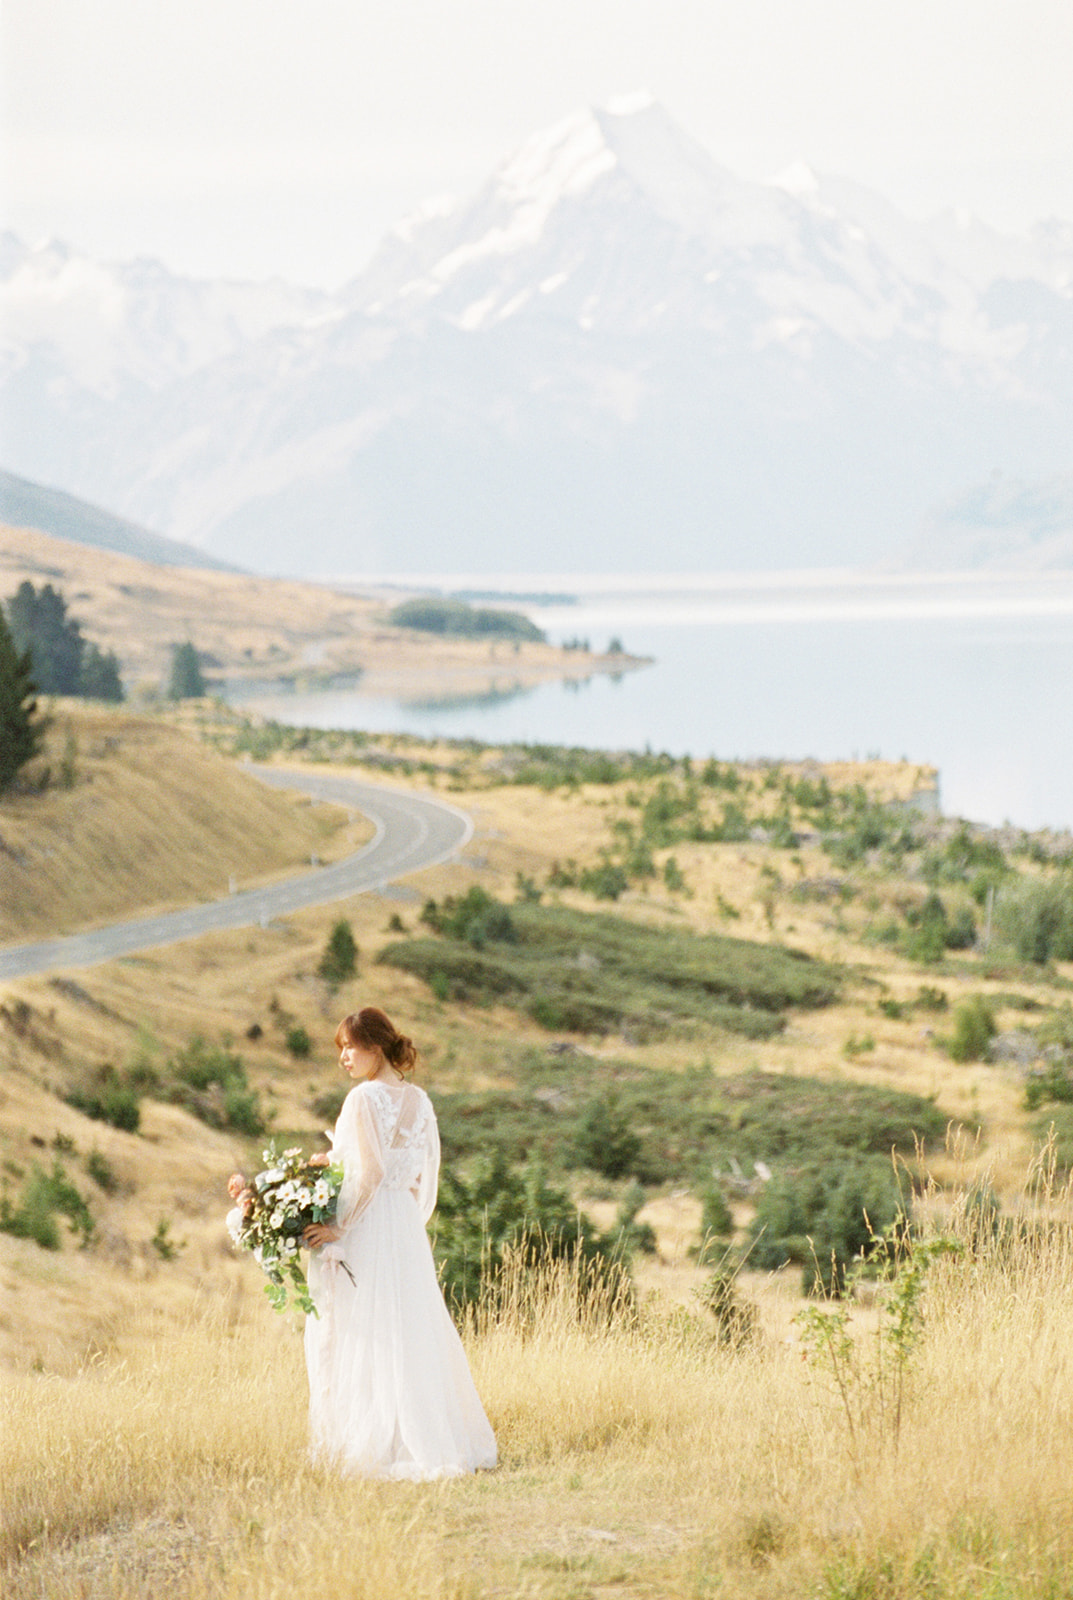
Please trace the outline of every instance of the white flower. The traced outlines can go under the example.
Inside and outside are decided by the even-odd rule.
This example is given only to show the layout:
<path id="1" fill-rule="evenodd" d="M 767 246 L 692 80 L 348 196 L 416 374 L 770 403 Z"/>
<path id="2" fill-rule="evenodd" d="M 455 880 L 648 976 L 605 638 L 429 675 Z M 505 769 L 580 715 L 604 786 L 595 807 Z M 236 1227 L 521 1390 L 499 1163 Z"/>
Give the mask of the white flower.
<path id="1" fill-rule="evenodd" d="M 270 1216 L 270 1225 L 272 1229 L 278 1231 L 283 1225 L 285 1218 L 285 1214 L 282 1208 L 277 1206 Z"/>
<path id="2" fill-rule="evenodd" d="M 243 1217 L 242 1209 L 236 1207 L 229 1211 L 226 1218 L 226 1225 L 233 1242 L 237 1244 L 240 1239 Z"/>
<path id="3" fill-rule="evenodd" d="M 261 1175 L 262 1185 L 266 1187 L 271 1184 L 280 1183 L 285 1179 L 286 1175 L 284 1171 L 278 1168 L 272 1168 Z"/>
<path id="4" fill-rule="evenodd" d="M 264 1257 L 262 1245 L 257 1245 L 253 1251 L 254 1258 L 257 1262 L 259 1266 L 264 1264 Z"/>
<path id="5" fill-rule="evenodd" d="M 325 1207 L 331 1199 L 331 1187 L 325 1178 L 321 1178 L 315 1183 L 312 1193 L 312 1204 L 318 1207 Z"/>
<path id="6" fill-rule="evenodd" d="M 296 1204 L 301 1208 L 308 1207 L 312 1202 L 312 1194 L 309 1188 L 305 1187 L 300 1187 L 295 1196 Z"/>
<path id="7" fill-rule="evenodd" d="M 297 1241 L 292 1238 L 287 1238 L 282 1241 L 281 1249 L 283 1257 L 287 1259 L 297 1254 L 298 1248 Z"/>

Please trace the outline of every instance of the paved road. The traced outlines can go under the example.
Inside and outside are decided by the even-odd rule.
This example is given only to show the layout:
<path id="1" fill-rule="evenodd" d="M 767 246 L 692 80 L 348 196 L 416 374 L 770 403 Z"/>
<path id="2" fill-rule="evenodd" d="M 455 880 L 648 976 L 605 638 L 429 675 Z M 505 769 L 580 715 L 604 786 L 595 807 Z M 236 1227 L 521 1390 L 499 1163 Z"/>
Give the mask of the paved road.
<path id="1" fill-rule="evenodd" d="M 360 810 L 375 825 L 374 837 L 355 855 L 269 887 L 237 893 L 219 901 L 156 916 L 119 923 L 91 932 L 0 950 L 0 980 L 88 966 L 218 930 L 261 924 L 288 913 L 386 887 L 393 880 L 448 859 L 463 849 L 473 835 L 473 823 L 465 813 L 438 799 L 368 784 L 342 776 L 308 775 L 253 765 L 246 769 L 271 786 L 292 789 Z"/>

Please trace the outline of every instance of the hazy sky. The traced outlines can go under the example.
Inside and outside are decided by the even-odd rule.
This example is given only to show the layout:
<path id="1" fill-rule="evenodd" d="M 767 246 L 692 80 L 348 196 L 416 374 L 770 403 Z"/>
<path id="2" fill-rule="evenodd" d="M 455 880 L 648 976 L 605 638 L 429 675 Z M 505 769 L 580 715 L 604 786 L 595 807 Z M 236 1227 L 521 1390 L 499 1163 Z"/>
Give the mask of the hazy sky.
<path id="1" fill-rule="evenodd" d="M 469 192 L 528 134 L 582 106 L 646 87 L 715 157 L 743 177 L 768 178 L 796 160 L 869 183 L 914 215 L 960 205 L 1009 230 L 1050 214 L 1073 217 L 1073 13 L 1069 0 L 443 0 L 3 0 L 3 221 L 31 241 L 54 234 L 103 257 L 153 255 L 182 271 L 338 284 L 358 270 L 384 229 L 425 197 Z"/>

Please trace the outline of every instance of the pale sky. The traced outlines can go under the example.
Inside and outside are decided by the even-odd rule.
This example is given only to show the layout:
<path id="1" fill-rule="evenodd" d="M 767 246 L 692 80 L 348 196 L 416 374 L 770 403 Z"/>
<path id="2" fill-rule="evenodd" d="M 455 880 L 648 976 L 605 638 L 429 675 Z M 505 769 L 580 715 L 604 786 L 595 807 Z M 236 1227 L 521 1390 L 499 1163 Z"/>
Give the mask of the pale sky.
<path id="1" fill-rule="evenodd" d="M 30 242 L 53 235 L 106 259 L 154 255 L 178 271 L 214 276 L 283 277 L 333 288 L 357 272 L 386 228 L 427 197 L 469 194 L 529 134 L 584 106 L 646 87 L 713 156 L 741 177 L 766 179 L 798 161 L 875 187 L 913 216 L 960 206 L 1011 232 L 1051 215 L 1073 220 L 1073 5 L 1067 0 L 423 0 L 2 0 L 4 172 L 0 220 Z"/>

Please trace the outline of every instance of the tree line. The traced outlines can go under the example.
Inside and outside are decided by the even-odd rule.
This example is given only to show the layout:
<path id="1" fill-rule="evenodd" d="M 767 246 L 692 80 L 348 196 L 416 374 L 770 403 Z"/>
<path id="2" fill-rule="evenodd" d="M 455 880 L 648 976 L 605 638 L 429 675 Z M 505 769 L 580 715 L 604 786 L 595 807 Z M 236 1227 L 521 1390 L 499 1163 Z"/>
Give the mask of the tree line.
<path id="1" fill-rule="evenodd" d="M 73 696 L 117 703 L 125 698 L 118 657 L 84 637 L 79 622 L 68 614 L 67 603 L 61 592 L 48 583 L 38 588 L 25 579 L 5 605 L 0 604 L 0 793 L 11 787 L 20 771 L 41 749 L 48 721 L 38 711 L 38 694 Z M 188 641 L 172 647 L 172 663 L 166 694 L 173 700 L 202 696 L 207 690 L 196 648 Z"/>

